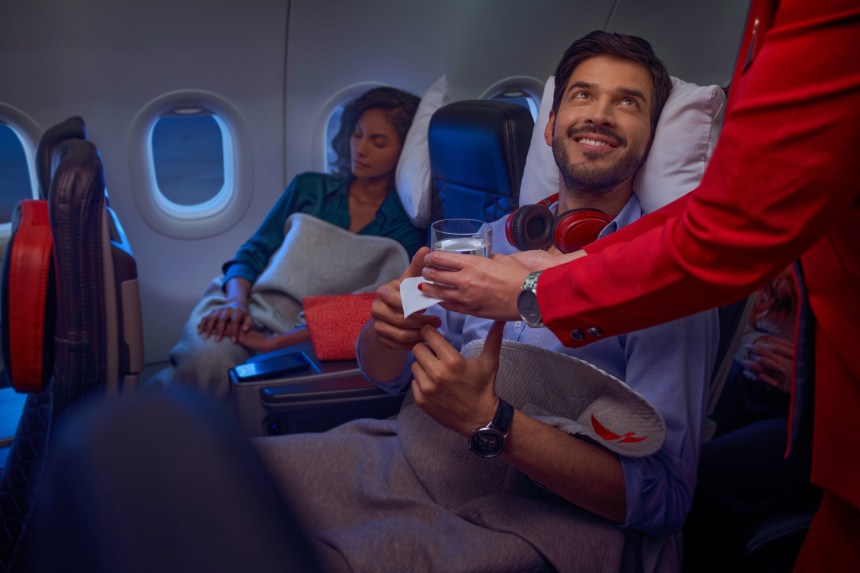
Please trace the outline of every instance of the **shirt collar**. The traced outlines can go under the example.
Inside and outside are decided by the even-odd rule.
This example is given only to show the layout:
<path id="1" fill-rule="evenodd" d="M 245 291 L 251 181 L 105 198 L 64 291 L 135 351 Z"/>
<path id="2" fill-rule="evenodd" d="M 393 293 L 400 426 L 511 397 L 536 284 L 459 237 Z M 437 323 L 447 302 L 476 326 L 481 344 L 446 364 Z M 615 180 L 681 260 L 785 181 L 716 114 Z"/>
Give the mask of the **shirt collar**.
<path id="1" fill-rule="evenodd" d="M 602 238 L 635 221 L 643 216 L 640 203 L 635 193 L 632 193 L 628 200 L 619 212 L 604 228 L 599 234 L 597 238 Z M 556 201 L 549 207 L 555 217 L 558 215 L 558 208 L 559 202 Z"/>

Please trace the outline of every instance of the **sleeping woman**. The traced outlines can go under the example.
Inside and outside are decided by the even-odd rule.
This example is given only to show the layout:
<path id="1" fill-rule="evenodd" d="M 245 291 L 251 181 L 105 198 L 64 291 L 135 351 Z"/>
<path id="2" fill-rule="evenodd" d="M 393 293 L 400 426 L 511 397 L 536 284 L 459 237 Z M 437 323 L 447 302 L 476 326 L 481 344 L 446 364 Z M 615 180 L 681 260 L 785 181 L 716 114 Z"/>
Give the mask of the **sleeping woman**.
<path id="1" fill-rule="evenodd" d="M 291 314 L 287 312 L 272 312 L 268 305 L 251 304 L 256 285 L 261 290 L 273 290 L 259 283 L 267 279 L 263 275 L 279 275 L 270 267 L 289 264 L 289 270 L 281 269 L 279 274 L 290 273 L 289 285 L 284 290 L 301 304 L 300 294 L 328 294 L 332 292 L 311 292 L 318 269 L 296 264 L 294 258 L 314 259 L 310 254 L 289 253 L 295 241 L 288 237 L 291 222 L 296 236 L 296 214 L 304 214 L 318 221 L 308 230 L 303 229 L 300 241 L 311 241 L 309 233 L 320 228 L 319 220 L 340 229 L 322 236 L 351 235 L 385 237 L 403 246 L 408 260 L 425 241 L 425 232 L 413 225 L 404 210 L 395 187 L 395 171 L 405 139 L 420 101 L 415 95 L 390 87 L 373 88 L 347 104 L 342 114 L 339 129 L 332 142 L 336 156 L 332 174 L 306 172 L 295 177 L 270 211 L 254 235 L 239 248 L 234 257 L 223 265 L 223 277 L 217 279 L 218 292 L 212 292 L 213 285 L 192 313 L 179 342 L 171 352 L 171 366 L 156 375 L 156 381 L 166 384 L 174 381 L 195 386 L 204 391 L 223 396 L 228 390 L 227 370 L 256 352 L 267 352 L 308 339 L 307 328 L 293 324 L 285 329 L 266 326 L 256 314 Z M 321 263 L 339 253 L 325 253 L 326 245 L 313 244 L 316 258 L 311 264 Z M 374 242 L 366 240 L 355 247 L 357 259 L 366 256 L 365 245 Z M 338 294 L 353 292 L 356 284 L 349 284 Z M 308 218 L 298 221 L 307 227 Z M 367 283 L 365 290 L 372 290 L 373 284 Z"/>

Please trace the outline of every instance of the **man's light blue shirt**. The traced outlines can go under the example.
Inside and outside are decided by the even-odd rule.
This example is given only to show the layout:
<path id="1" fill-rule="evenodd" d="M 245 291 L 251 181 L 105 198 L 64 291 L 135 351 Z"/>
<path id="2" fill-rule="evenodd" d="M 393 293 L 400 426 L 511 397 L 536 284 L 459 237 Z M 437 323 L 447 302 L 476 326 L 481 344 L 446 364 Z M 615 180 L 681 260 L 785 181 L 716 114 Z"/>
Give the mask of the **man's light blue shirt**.
<path id="1" fill-rule="evenodd" d="M 620 379 L 651 402 L 663 415 L 667 430 L 664 446 L 655 454 L 644 458 L 620 457 L 625 480 L 627 511 L 624 527 L 637 529 L 656 536 L 668 535 L 680 530 L 691 505 L 696 479 L 707 391 L 714 365 L 719 336 L 718 314 L 715 309 L 649 328 L 606 339 L 576 349 L 565 347 L 547 328 L 531 328 L 521 321 L 505 323 L 504 338 L 545 348 L 573 356 L 589 362 Z M 437 305 L 425 311 L 442 319 L 441 332 L 456 349 L 475 339 L 484 339 L 493 321 L 446 310 Z M 642 214 L 638 199 L 633 194 L 620 212 L 600 233 L 601 238 L 640 218 Z M 493 253 L 509 255 L 518 251 L 506 241 L 503 218 L 492 223 Z M 395 380 L 385 382 L 368 379 L 389 392 L 396 393 L 411 382 L 411 354 L 407 366 Z M 359 344 L 358 357 L 361 364 L 361 348 Z"/>

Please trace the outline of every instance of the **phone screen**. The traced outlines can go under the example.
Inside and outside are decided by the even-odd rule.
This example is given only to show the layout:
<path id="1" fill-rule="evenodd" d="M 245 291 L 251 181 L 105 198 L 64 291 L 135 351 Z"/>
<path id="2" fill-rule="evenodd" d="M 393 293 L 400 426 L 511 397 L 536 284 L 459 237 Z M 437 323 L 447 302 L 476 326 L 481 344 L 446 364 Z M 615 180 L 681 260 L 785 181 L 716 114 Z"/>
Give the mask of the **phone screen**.
<path id="1" fill-rule="evenodd" d="M 310 366 L 310 362 L 304 354 L 299 352 L 282 355 L 260 361 L 250 362 L 236 366 L 234 370 L 236 377 L 239 381 L 252 381 L 276 378 L 293 372 L 297 372 L 306 369 Z"/>

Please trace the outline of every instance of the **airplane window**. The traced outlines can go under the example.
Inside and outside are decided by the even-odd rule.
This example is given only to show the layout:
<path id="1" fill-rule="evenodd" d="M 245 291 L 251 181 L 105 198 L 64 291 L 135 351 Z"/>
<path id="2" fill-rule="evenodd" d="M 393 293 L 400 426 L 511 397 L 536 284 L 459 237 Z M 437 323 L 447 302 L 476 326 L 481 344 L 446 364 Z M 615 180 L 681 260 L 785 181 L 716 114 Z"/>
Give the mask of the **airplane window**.
<path id="1" fill-rule="evenodd" d="M 504 79 L 492 85 L 482 94 L 481 99 L 507 101 L 522 106 L 528 110 L 536 121 L 544 86 L 543 82 L 531 77 L 523 76 L 516 76 Z"/>
<path id="2" fill-rule="evenodd" d="M 344 105 L 341 105 L 334 109 L 329 118 L 326 128 L 326 171 L 330 171 L 332 165 L 337 159 L 336 154 L 331 144 L 332 141 L 338 130 L 340 125 L 340 121 L 343 111 Z"/>
<path id="3" fill-rule="evenodd" d="M 129 144 L 134 199 L 142 216 L 154 228 L 170 236 L 181 238 L 202 238 L 220 233 L 240 220 L 250 201 L 253 191 L 251 143 L 248 128 L 242 115 L 232 103 L 214 93 L 202 91 L 177 91 L 160 96 L 145 106 L 138 114 L 132 126 Z"/>
<path id="4" fill-rule="evenodd" d="M 153 163 L 158 189 L 168 201 L 183 206 L 199 205 L 214 198 L 224 186 L 224 137 L 217 118 L 210 113 L 203 112 L 190 115 L 177 114 L 161 116 L 155 124 L 152 134 L 152 145 Z"/>
<path id="5" fill-rule="evenodd" d="M 11 221 L 13 209 L 19 200 L 35 197 L 25 149 L 22 140 L 13 128 L 4 122 L 0 122 L 0 191 L 0 223 L 7 223 Z"/>
<path id="6" fill-rule="evenodd" d="M 492 100 L 505 101 L 519 105 L 530 111 L 533 119 L 537 119 L 538 107 L 538 103 L 533 100 L 528 94 L 520 90 L 509 90 L 493 97 Z"/>

